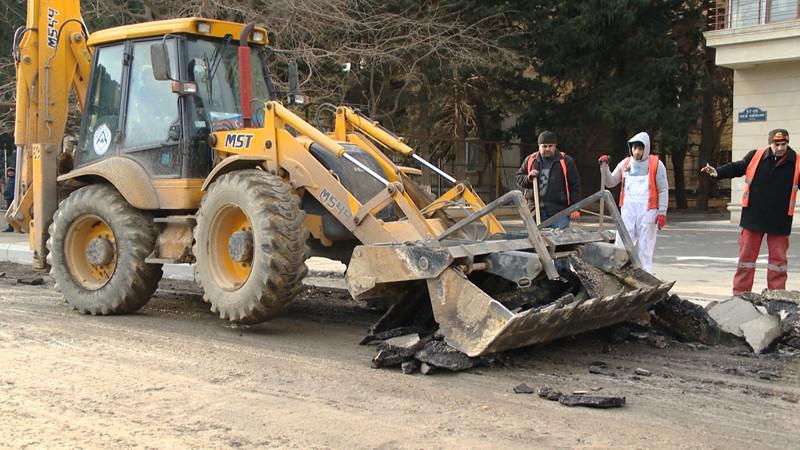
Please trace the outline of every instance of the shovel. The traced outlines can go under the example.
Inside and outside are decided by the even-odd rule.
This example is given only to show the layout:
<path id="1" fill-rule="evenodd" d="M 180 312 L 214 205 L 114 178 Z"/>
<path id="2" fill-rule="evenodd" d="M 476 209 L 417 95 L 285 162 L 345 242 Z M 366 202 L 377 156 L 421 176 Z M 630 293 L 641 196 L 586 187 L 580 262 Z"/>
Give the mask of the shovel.
<path id="1" fill-rule="evenodd" d="M 604 197 L 601 197 L 599 204 L 599 226 L 602 231 L 604 222 Z M 603 165 L 608 163 L 602 162 L 600 166 L 601 191 L 604 191 L 606 188 L 606 182 L 605 173 Z"/>
<path id="2" fill-rule="evenodd" d="M 539 225 L 541 224 L 540 211 L 539 193 L 538 182 L 538 174 L 534 179 L 532 183 L 533 187 L 533 195 L 535 210 L 535 214 L 536 224 Z"/>

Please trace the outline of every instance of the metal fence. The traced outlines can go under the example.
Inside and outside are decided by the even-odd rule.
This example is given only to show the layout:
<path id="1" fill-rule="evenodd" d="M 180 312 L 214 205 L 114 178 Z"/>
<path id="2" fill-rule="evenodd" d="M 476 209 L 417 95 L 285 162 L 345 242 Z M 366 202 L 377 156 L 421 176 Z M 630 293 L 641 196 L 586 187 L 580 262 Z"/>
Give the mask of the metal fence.
<path id="1" fill-rule="evenodd" d="M 513 178 L 523 159 L 535 149 L 535 145 L 503 141 L 493 141 L 473 139 L 457 140 L 431 140 L 425 145 L 415 145 L 414 139 L 409 139 L 409 144 L 418 149 L 420 155 L 439 167 L 456 179 L 469 182 L 484 201 L 490 201 L 517 187 Z M 420 184 L 430 189 L 433 194 L 440 195 L 450 189 L 452 184 L 432 171 L 423 170 L 423 174 L 419 179 Z M 402 165 L 409 161 L 398 161 Z"/>

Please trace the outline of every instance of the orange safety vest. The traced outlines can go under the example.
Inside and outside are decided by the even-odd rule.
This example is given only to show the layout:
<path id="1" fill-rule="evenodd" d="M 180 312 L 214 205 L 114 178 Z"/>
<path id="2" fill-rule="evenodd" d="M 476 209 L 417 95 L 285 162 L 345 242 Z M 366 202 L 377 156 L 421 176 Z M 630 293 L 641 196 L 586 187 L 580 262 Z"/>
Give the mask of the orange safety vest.
<path id="1" fill-rule="evenodd" d="M 566 195 L 567 206 L 571 205 L 570 196 L 569 185 L 567 175 L 567 166 L 565 160 L 566 155 L 564 152 L 560 152 L 561 156 L 560 164 L 563 172 L 564 180 Z M 539 152 L 534 152 L 528 160 L 527 169 L 528 176 L 532 172 L 533 164 Z"/>
<path id="2" fill-rule="evenodd" d="M 767 150 L 767 148 L 761 148 L 763 149 L 758 149 L 748 165 L 745 174 L 745 182 L 742 201 L 742 207 L 749 207 L 749 196 L 750 186 L 754 178 L 758 166 L 760 162 Z M 787 213 L 790 217 L 794 215 L 798 186 L 798 182 L 800 182 L 800 155 L 796 155 L 796 160 L 789 205 Z"/>
<path id="3" fill-rule="evenodd" d="M 651 154 L 649 157 L 649 186 L 648 209 L 658 209 L 658 190 L 656 181 L 659 159 L 657 156 Z M 624 200 L 624 191 L 625 173 L 630 163 L 631 157 L 629 157 L 624 160 L 623 166 L 619 206 L 622 207 Z"/>

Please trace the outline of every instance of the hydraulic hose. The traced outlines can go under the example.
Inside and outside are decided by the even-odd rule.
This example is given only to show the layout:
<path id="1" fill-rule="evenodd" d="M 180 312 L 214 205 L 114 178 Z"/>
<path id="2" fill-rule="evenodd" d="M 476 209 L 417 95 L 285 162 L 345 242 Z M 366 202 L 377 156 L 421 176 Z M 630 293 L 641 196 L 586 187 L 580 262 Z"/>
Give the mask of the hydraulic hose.
<path id="1" fill-rule="evenodd" d="M 246 128 L 252 126 L 252 113 L 251 109 L 252 89 L 252 73 L 250 48 L 248 44 L 248 40 L 249 36 L 255 27 L 255 23 L 247 23 L 241 31 L 238 51 L 240 87 L 240 99 L 243 124 Z"/>

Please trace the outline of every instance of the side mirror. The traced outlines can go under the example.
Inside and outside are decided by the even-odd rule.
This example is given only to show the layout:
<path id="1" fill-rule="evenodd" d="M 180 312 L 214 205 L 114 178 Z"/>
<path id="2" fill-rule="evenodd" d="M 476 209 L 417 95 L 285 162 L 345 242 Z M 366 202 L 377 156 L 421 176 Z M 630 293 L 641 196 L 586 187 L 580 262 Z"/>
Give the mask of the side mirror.
<path id="1" fill-rule="evenodd" d="M 288 64 L 288 81 L 289 87 L 288 102 L 290 105 L 297 104 L 301 105 L 306 103 L 305 95 L 299 94 L 299 79 L 297 62 L 293 59 L 291 59 Z"/>
<path id="2" fill-rule="evenodd" d="M 172 80 L 170 72 L 170 65 L 168 49 L 166 43 L 162 41 L 150 45 L 151 62 L 154 78 L 159 81 L 168 80 Z"/>

